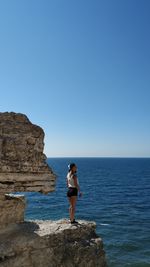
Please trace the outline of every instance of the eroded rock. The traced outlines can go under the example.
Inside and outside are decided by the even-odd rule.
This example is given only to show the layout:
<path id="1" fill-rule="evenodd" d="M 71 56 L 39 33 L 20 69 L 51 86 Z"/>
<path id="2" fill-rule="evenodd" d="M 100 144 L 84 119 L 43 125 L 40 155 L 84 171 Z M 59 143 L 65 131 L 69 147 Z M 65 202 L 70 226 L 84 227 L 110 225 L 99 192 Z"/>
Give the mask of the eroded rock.
<path id="1" fill-rule="evenodd" d="M 69 267 L 106 267 L 105 253 L 104 253 L 102 240 L 96 235 L 95 230 L 95 223 L 91 222 L 81 221 L 80 220 L 78 225 L 73 226 L 66 220 L 62 220 L 58 221 L 32 221 L 17 225 L 10 229 L 6 231 L 1 232 L 0 247 L 0 266 L 7 267 Z"/>
<path id="2" fill-rule="evenodd" d="M 26 191 L 34 191 L 47 193 L 53 191 L 55 187 L 55 181 L 56 177 L 46 162 L 46 157 L 43 153 L 44 145 L 44 132 L 41 127 L 38 126 L 31 123 L 25 115 L 11 112 L 11 113 L 5 112 L 7 113 L 0 113 L 0 193 L 3 193 L 19 191 L 19 192 Z"/>
<path id="3" fill-rule="evenodd" d="M 32 124 L 25 115 L 13 113 L 0 113 L 0 214 L 0 267 L 106 267 L 106 263 L 102 240 L 95 234 L 95 223 L 80 221 L 78 225 L 71 225 L 67 220 L 53 221 L 32 221 L 24 222 L 25 201 L 24 196 L 9 194 L 11 192 L 16 192 L 32 191 L 48 193 L 55 189 L 55 181 L 56 177 L 51 169 L 46 162 L 46 157 L 43 153 L 44 141 L 44 132 L 40 127 Z"/>
<path id="4" fill-rule="evenodd" d="M 19 223 L 24 221 L 25 202 L 25 199 L 23 195 L 16 195 L 18 196 L 10 195 L 9 194 L 7 195 L 1 196 L 0 201 L 0 227 L 1 229 L 9 225 L 10 224 Z"/>

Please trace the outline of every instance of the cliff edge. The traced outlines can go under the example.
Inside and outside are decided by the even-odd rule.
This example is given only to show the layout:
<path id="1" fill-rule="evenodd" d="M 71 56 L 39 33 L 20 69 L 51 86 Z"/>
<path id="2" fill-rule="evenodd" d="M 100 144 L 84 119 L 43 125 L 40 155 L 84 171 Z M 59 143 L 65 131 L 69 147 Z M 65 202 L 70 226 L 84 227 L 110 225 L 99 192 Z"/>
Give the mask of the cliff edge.
<path id="1" fill-rule="evenodd" d="M 90 222 L 83 221 L 79 221 L 79 224 L 75 226 L 70 225 L 66 220 L 61 220 L 59 221 L 34 221 L 26 222 L 12 226 L 6 230 L 0 233 L 0 266 L 7 267 L 106 267 L 105 255 L 104 253 L 102 241 L 95 233 L 95 224 Z"/>
<path id="2" fill-rule="evenodd" d="M 57 221 L 24 221 L 24 214 L 26 202 L 24 195 L 14 195 L 13 192 L 21 192 L 32 191 L 44 193 L 50 192 L 54 190 L 56 177 L 52 170 L 46 163 L 46 157 L 43 153 L 44 143 L 44 132 L 40 127 L 31 123 L 26 116 L 22 114 L 10 113 L 0 113 L 0 210 L 1 214 L 0 219 L 0 267 L 106 267 L 106 263 L 102 240 L 97 235 L 95 231 L 96 226 L 94 222 L 81 221 L 76 225 L 72 225 L 65 219 Z"/>

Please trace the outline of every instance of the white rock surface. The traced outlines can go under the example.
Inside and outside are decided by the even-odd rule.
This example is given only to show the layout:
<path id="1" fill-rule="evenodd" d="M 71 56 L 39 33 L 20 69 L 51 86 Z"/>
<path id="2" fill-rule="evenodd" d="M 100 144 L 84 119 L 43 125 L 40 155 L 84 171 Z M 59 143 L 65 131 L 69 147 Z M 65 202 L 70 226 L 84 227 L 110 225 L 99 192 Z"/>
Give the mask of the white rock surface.
<path id="1" fill-rule="evenodd" d="M 0 266 L 3 267 L 106 267 L 105 253 L 104 253 L 102 240 L 95 234 L 95 223 L 91 222 L 81 221 L 76 225 L 71 225 L 66 219 L 56 221 L 32 221 L 14 225 L 0 231 Z"/>

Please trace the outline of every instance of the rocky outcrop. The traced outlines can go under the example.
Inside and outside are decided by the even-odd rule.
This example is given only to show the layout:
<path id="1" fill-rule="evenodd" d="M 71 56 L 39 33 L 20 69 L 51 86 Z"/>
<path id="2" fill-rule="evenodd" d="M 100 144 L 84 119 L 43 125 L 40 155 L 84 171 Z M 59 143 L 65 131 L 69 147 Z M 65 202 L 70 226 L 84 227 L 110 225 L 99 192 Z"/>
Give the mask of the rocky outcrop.
<path id="1" fill-rule="evenodd" d="M 0 229 L 2 229 L 7 226 L 11 224 L 23 222 L 24 220 L 25 203 L 25 199 L 24 196 L 18 195 L 16 196 L 7 194 L 5 195 L 0 197 Z"/>
<path id="2" fill-rule="evenodd" d="M 35 125 L 30 122 L 28 118 L 24 115 L 11 112 L 11 113 L 5 112 L 7 113 L 0 113 L 0 216 L 0 227 L 3 228 L 7 225 L 11 223 L 15 223 L 22 222 L 24 218 L 25 200 L 23 196 L 15 196 L 6 194 L 6 193 L 15 192 L 33 191 L 47 193 L 55 190 L 55 181 L 56 177 L 46 162 L 46 157 L 43 153 L 44 145 L 44 131 L 40 127 Z"/>
<path id="3" fill-rule="evenodd" d="M 11 227 L 5 231 L 1 232 L 0 237 L 0 266 L 7 267 L 76 267 L 106 267 L 106 263 L 105 258 L 102 241 L 95 233 L 95 224 L 93 223 L 80 221 L 78 225 L 74 226 L 70 225 L 65 219 L 64 220 L 54 222 L 50 221 L 41 221 L 27 222 Z"/>
<path id="4" fill-rule="evenodd" d="M 15 192 L 32 191 L 48 193 L 49 192 L 54 191 L 55 185 L 55 176 L 50 168 L 46 162 L 46 157 L 43 153 L 44 143 L 44 131 L 38 126 L 32 124 L 26 116 L 22 114 L 11 113 L 5 112 L 7 113 L 0 113 L 0 193 Z"/>
<path id="5" fill-rule="evenodd" d="M 25 115 L 13 113 L 0 113 L 0 267 L 106 267 L 105 253 L 104 253 L 102 241 L 95 233 L 95 223 L 89 222 L 81 221 L 76 225 L 71 225 L 67 220 L 53 221 L 24 221 L 25 199 L 23 195 L 14 195 L 9 193 L 18 191 L 22 192 L 27 191 L 34 191 L 46 193 L 53 191 L 55 187 L 55 181 L 56 177 L 51 169 L 47 164 L 45 155 L 43 154 L 44 140 L 44 133 L 41 128 L 31 123 Z"/>

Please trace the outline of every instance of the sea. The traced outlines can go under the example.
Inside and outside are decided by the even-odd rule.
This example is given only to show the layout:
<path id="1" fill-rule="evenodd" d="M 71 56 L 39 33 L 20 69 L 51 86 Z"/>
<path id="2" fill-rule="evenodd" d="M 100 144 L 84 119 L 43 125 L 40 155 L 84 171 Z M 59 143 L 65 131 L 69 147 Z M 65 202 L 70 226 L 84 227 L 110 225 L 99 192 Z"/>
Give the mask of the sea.
<path id="1" fill-rule="evenodd" d="M 63 218 L 69 218 L 68 209 L 69 205 L 66 195 L 67 190 L 66 185 L 66 176 L 68 169 L 68 164 L 74 162 L 78 168 L 78 177 L 83 194 L 83 198 L 78 198 L 76 210 L 76 220 L 86 220 L 95 221 L 97 225 L 96 232 L 103 240 L 108 267 L 150 267 L 150 158 L 48 158 L 47 162 L 57 176 L 56 187 L 55 192 L 45 195 L 38 193 L 26 193 L 27 203 L 27 207 L 25 215 L 26 219 L 30 219 L 55 220 Z"/>

